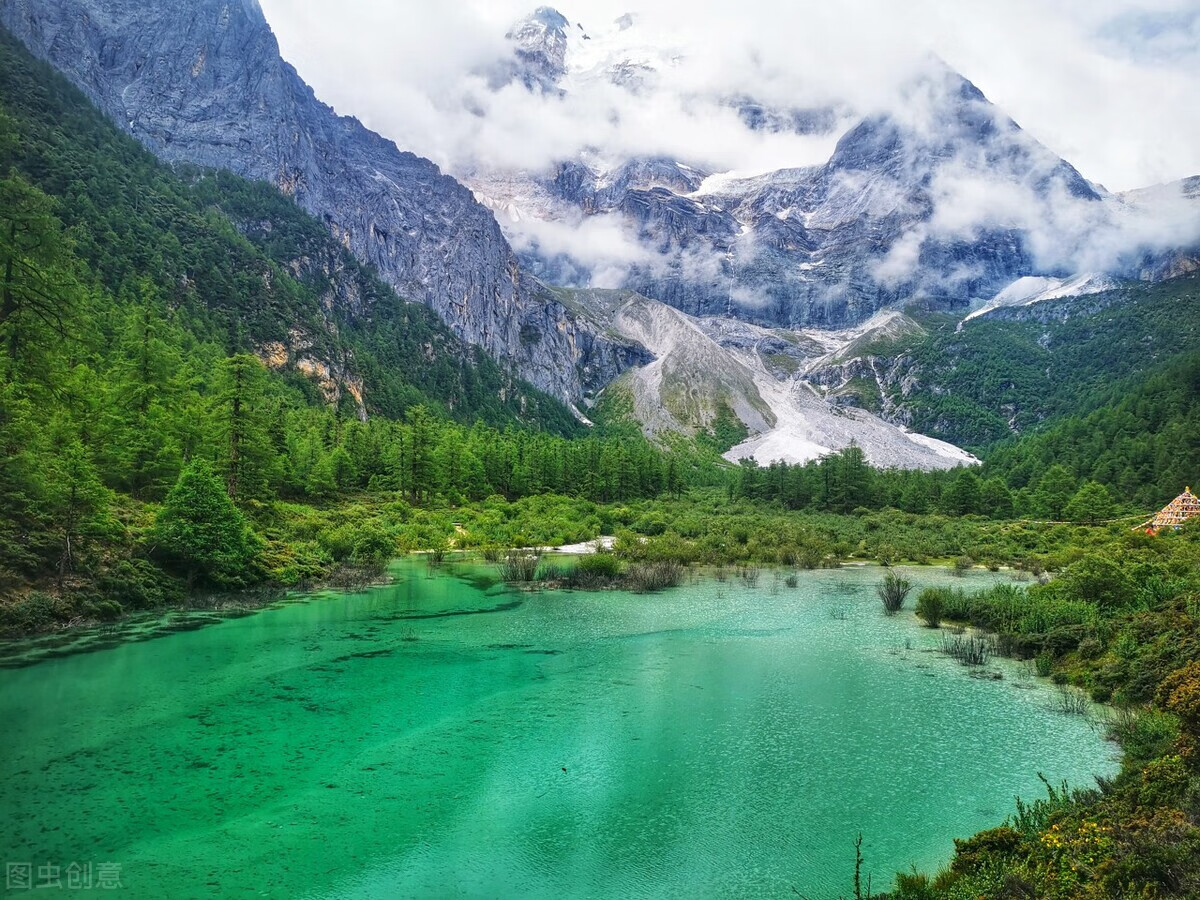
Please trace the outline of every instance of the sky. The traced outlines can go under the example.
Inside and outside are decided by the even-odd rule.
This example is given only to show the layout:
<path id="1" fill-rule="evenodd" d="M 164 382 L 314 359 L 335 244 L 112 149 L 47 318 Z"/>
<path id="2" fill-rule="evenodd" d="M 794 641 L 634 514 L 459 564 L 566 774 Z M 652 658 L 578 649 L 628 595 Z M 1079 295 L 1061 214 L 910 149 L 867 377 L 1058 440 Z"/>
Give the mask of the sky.
<path id="1" fill-rule="evenodd" d="M 577 84 L 569 105 L 554 97 L 531 98 L 524 89 L 487 90 L 480 72 L 510 52 L 503 37 L 511 23 L 530 12 L 533 5 L 507 0 L 459 0 L 434 4 L 410 0 L 260 0 L 284 53 L 325 102 L 457 174 L 481 166 L 533 169 L 595 149 L 618 154 L 665 152 L 715 171 L 749 172 L 824 162 L 834 139 L 752 134 L 716 106 L 696 103 L 695 97 L 749 93 L 764 103 L 797 106 L 832 103 L 858 114 L 891 107 L 907 72 L 932 52 L 967 77 L 1025 129 L 1095 182 L 1115 192 L 1200 174 L 1200 0 L 955 0 L 843 0 L 839 3 L 771 0 L 690 0 L 565 0 L 556 8 L 595 37 L 584 51 L 599 54 L 606 40 L 628 43 L 634 53 L 650 54 L 670 75 L 652 100 L 597 85 Z M 637 29 L 618 37 L 613 21 L 624 12 L 635 12 Z"/>

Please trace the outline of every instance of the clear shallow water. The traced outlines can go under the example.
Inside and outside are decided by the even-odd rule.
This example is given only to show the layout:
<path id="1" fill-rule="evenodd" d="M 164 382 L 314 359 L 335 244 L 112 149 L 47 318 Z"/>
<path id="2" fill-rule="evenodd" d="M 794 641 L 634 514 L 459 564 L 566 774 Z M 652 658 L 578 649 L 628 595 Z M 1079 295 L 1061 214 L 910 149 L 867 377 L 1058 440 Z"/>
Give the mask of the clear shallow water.
<path id="1" fill-rule="evenodd" d="M 1082 784 L 1116 769 L 1114 750 L 1086 721 L 1054 712 L 1055 693 L 1014 664 L 996 663 L 1003 681 L 981 681 L 933 651 L 939 638 L 905 615 L 887 620 L 873 593 L 879 570 L 851 569 L 802 574 L 795 590 L 765 571 L 756 588 L 706 579 L 658 596 L 570 593 L 513 594 L 488 583 L 483 567 L 428 574 L 423 562 L 398 563 L 398 584 L 358 595 L 331 594 L 155 639 L 0 671 L 0 852 L 8 862 L 117 862 L 129 896 L 416 897 L 831 897 L 849 893 L 858 832 L 875 887 L 886 889 L 898 868 L 940 866 L 952 853 L 952 838 L 996 825 L 1013 810 L 1013 797 L 1041 795 L 1037 773 Z M 938 569 L 909 572 L 916 586 L 956 580 Z"/>

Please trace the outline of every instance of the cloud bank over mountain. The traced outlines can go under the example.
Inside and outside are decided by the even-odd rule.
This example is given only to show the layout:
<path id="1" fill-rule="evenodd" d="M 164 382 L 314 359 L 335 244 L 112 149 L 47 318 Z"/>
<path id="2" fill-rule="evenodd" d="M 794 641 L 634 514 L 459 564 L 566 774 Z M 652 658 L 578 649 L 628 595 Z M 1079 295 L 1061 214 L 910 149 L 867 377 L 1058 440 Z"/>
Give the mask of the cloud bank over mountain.
<path id="1" fill-rule="evenodd" d="M 714 120 L 711 109 L 688 105 L 686 97 L 751 92 L 763 104 L 813 106 L 842 101 L 865 113 L 890 106 L 908 67 L 932 51 L 971 80 L 1044 144 L 1110 190 L 1130 189 L 1200 173 L 1200 65 L 1200 5 L 1174 0 L 1100 0 L 1086 5 L 1068 0 L 1015 0 L 1002 4 L 855 0 L 839 4 L 787 4 L 757 0 L 730 4 L 650 0 L 632 9 L 652 55 L 679 54 L 653 105 L 607 91 L 577 91 L 570 105 L 549 94 L 532 105 L 518 91 L 482 91 L 478 74 L 510 51 L 504 36 L 512 22 L 532 11 L 529 4 L 513 0 L 400 6 L 383 0 L 353 0 L 333 5 L 314 0 L 263 0 L 264 9 L 280 38 L 285 56 L 295 62 L 320 95 L 406 146 L 454 170 L 478 158 L 529 169 L 589 146 L 682 158 L 681 149 L 702 147 L 709 169 L 757 171 L 818 162 L 828 146 L 792 135 L 756 134 L 738 126 L 734 112 Z M 585 0 L 561 11 L 590 33 L 601 33 L 630 8 L 626 0 Z"/>

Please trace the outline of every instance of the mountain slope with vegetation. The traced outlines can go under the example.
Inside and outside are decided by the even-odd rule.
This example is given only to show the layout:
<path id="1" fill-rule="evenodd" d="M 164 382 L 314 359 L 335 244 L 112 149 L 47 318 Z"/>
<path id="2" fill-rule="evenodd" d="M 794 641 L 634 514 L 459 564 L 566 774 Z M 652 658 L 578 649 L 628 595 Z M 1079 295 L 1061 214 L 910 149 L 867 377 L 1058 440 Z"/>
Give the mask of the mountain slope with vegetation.
<path id="1" fill-rule="evenodd" d="M 982 454 L 996 444 L 1067 416 L 1084 415 L 1135 388 L 1138 381 L 1200 350 L 1200 276 L 1190 275 L 1157 284 L 1131 284 L 1101 294 L 1050 301 L 960 322 L 960 317 L 928 312 L 909 311 L 920 325 L 893 339 L 877 341 L 849 356 L 840 356 L 829 370 L 818 373 L 818 380 L 834 391 L 853 385 L 863 406 L 884 409 L 886 417 Z"/>
<path id="2" fill-rule="evenodd" d="M 353 259 L 319 224 L 273 188 L 227 175 L 186 170 L 177 175 L 115 127 L 49 66 L 36 60 L 7 32 L 0 33 L 0 96 L 9 132 L 0 165 L 53 199 L 51 207 L 89 281 L 119 303 L 137 295 L 167 311 L 192 332 L 229 350 L 256 350 L 279 369 L 314 373 L 332 399 L 365 404 L 366 410 L 396 415 L 421 402 L 469 423 L 477 418 L 499 425 L 521 422 L 566 433 L 579 431 L 566 408 L 506 374 L 483 353 L 460 342 L 425 306 L 405 302 Z"/>

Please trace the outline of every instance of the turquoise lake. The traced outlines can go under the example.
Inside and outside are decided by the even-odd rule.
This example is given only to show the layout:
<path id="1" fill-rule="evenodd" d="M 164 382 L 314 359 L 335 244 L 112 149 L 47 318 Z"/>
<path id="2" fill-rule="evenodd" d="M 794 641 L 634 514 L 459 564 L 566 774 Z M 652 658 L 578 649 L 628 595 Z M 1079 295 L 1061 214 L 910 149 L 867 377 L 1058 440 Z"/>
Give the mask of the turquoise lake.
<path id="1" fill-rule="evenodd" d="M 52 645 L 47 641 L 5 645 L 0 653 L 2 851 L 6 861 L 56 865 L 118 863 L 125 897 L 460 897 L 838 897 L 851 892 L 857 834 L 875 890 L 887 890 L 896 870 L 945 865 L 957 838 L 998 824 L 1015 809 L 1014 798 L 1044 795 L 1038 774 L 1084 786 L 1118 768 L 1117 750 L 1088 719 L 1059 712 L 1057 689 L 1031 675 L 1027 664 L 999 660 L 988 666 L 1001 680 L 980 679 L 938 652 L 939 633 L 920 627 L 910 612 L 886 618 L 873 591 L 881 570 L 863 567 L 800 574 L 796 589 L 766 569 L 755 584 L 702 576 L 663 594 L 518 592 L 496 583 L 492 567 L 402 561 L 394 566 L 395 584 L 351 595 L 327 592 L 239 617 L 175 613 L 135 626 L 143 640 L 93 632 L 27 666 Z M 936 582 L 981 586 L 1001 576 L 906 569 L 916 589 Z"/>

